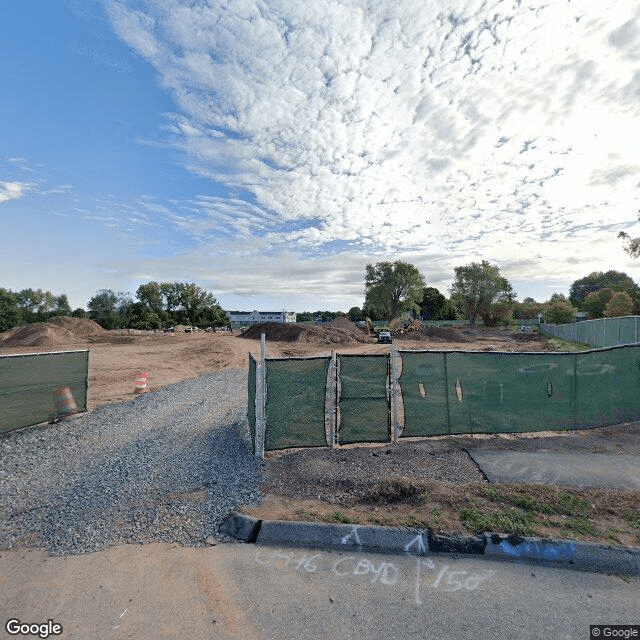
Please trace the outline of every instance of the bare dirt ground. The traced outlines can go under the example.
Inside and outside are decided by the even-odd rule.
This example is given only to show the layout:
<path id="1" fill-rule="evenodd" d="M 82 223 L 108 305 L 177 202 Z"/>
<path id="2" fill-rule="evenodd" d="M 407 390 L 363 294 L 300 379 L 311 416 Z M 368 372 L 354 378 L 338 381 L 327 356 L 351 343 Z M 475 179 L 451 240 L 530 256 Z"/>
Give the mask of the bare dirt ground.
<path id="1" fill-rule="evenodd" d="M 231 368 L 248 368 L 248 353 L 258 354 L 260 350 L 260 332 L 267 332 L 267 356 L 297 356 L 326 354 L 334 350 L 343 353 L 388 353 L 391 346 L 381 344 L 346 320 L 331 326 L 297 325 L 276 325 L 254 326 L 247 332 L 249 337 L 240 337 L 237 333 L 179 332 L 171 333 L 124 330 L 106 331 L 90 320 L 70 318 L 60 318 L 53 322 L 40 323 L 10 330 L 0 335 L 0 355 L 54 351 L 90 349 L 89 396 L 89 410 L 103 404 L 133 399 L 134 380 L 138 372 L 149 371 L 147 389 L 151 390 L 215 370 Z M 414 333 L 398 336 L 397 346 L 402 349 L 461 349 L 465 350 L 530 351 L 552 350 L 545 338 L 536 334 L 519 334 L 511 331 L 487 330 L 426 329 L 424 334 Z"/>
<path id="2" fill-rule="evenodd" d="M 272 452 L 265 457 L 264 505 L 251 511 L 256 517 L 421 526 L 448 532 L 484 526 L 521 528 L 523 533 L 572 537 L 639 546 L 640 542 L 640 492 L 584 491 L 567 492 L 531 485 L 524 487 L 500 485 L 502 494 L 487 493 L 488 483 L 466 451 L 476 446 L 528 450 L 640 453 L 640 426 L 636 424 L 567 433 L 518 434 L 411 440 L 395 445 L 360 445 L 327 449 Z M 134 378 L 139 371 L 149 371 L 149 390 L 223 368 L 248 368 L 248 352 L 260 353 L 259 335 L 266 332 L 268 356 L 299 356 L 338 353 L 386 353 L 391 346 L 380 344 L 343 318 L 329 326 L 273 325 L 252 328 L 242 336 L 230 333 L 105 331 L 90 321 L 65 318 L 0 334 L 0 354 L 86 349 L 90 351 L 90 410 L 102 404 L 134 399 Z M 510 351 L 554 351 L 544 336 L 534 333 L 519 333 L 501 329 L 429 328 L 396 336 L 399 349 Z M 518 522 L 514 511 L 526 504 L 525 495 L 536 503 L 528 509 L 535 517 Z M 462 509 L 474 510 L 485 518 L 463 523 L 460 514 Z"/>

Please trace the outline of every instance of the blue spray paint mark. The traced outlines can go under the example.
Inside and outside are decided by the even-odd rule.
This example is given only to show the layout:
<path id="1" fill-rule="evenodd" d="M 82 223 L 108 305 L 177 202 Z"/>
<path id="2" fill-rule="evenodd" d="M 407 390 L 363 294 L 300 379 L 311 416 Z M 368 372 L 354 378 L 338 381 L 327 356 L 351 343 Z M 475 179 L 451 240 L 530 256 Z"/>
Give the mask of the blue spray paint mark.
<path id="1" fill-rule="evenodd" d="M 524 555 L 551 562 L 556 561 L 564 561 L 571 560 L 575 554 L 576 546 L 574 543 L 550 544 L 542 542 L 524 542 L 518 545 L 513 545 L 506 540 L 502 540 L 499 546 L 502 552 L 506 555 L 514 557 L 519 557 Z"/>

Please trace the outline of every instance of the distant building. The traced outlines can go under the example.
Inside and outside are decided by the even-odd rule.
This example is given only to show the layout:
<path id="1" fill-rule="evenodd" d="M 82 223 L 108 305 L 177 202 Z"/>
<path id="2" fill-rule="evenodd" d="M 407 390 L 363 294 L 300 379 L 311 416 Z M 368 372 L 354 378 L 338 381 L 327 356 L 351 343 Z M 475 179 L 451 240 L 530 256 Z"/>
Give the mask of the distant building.
<path id="1" fill-rule="evenodd" d="M 231 322 L 245 324 L 252 324 L 269 322 L 280 323 L 295 323 L 297 318 L 296 313 L 284 310 L 276 312 L 270 311 L 261 311 L 254 310 L 250 312 L 246 311 L 229 311 L 227 312 Z"/>

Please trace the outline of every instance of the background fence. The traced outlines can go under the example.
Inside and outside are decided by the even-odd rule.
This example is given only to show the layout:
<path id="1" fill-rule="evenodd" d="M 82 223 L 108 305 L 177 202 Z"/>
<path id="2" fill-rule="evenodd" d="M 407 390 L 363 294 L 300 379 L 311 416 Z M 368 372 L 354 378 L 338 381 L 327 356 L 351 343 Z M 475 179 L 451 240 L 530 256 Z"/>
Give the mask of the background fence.
<path id="1" fill-rule="evenodd" d="M 88 379 L 88 366 L 89 350 L 0 356 L 0 433 L 35 424 L 77 411 L 87 411 Z"/>
<path id="2" fill-rule="evenodd" d="M 596 347 L 603 347 L 634 344 L 640 342 L 638 331 L 638 316 L 624 316 L 626 317 L 604 318 L 560 325 L 540 324 L 540 331 L 547 335 L 584 343 Z"/>
<path id="3" fill-rule="evenodd" d="M 500 433 L 585 428 L 640 419 L 640 345 L 615 347 L 574 353 L 521 353 L 434 351 L 400 351 L 387 355 L 343 355 L 321 358 L 287 360 L 265 359 L 266 379 L 265 450 L 303 446 L 322 446 L 355 442 L 393 441 L 405 437 L 471 433 Z M 248 414 L 255 443 L 260 395 L 250 389 L 250 398 L 255 398 L 257 408 Z"/>

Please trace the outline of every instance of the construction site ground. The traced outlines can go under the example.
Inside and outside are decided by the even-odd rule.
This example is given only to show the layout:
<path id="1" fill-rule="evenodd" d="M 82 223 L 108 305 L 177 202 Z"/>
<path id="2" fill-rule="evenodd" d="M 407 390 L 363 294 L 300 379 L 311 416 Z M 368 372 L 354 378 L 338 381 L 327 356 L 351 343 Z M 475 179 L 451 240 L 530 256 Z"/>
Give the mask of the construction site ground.
<path id="1" fill-rule="evenodd" d="M 485 529 L 533 535 L 574 538 L 640 547 L 640 492 L 631 485 L 628 490 L 605 488 L 570 488 L 539 483 L 489 484 L 468 452 L 475 448 L 557 452 L 583 452 L 586 457 L 599 454 L 640 455 L 640 426 L 636 423 L 564 433 L 485 435 L 413 439 L 394 445 L 353 445 L 334 449 L 296 450 L 266 454 L 262 506 L 248 511 L 259 518 L 366 523 L 421 527 L 449 533 Z M 165 333 L 128 330 L 106 331 L 91 321 L 59 317 L 54 322 L 32 325 L 0 334 L 0 354 L 90 349 L 89 407 L 135 399 L 134 382 L 137 372 L 149 372 L 148 391 L 215 370 L 248 367 L 248 353 L 260 353 L 260 333 L 266 333 L 268 356 L 299 356 L 338 353 L 388 353 L 389 348 L 342 317 L 327 326 L 303 325 L 265 325 L 252 327 L 242 335 L 226 332 Z M 556 351 L 544 336 L 499 328 L 465 328 L 427 328 L 395 336 L 399 349 L 507 351 Z"/>

